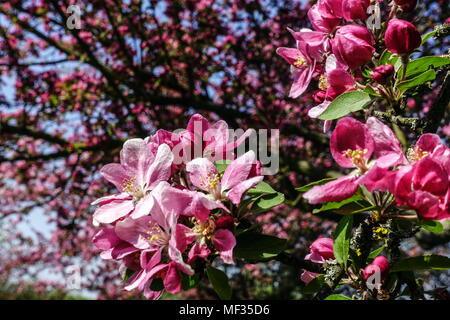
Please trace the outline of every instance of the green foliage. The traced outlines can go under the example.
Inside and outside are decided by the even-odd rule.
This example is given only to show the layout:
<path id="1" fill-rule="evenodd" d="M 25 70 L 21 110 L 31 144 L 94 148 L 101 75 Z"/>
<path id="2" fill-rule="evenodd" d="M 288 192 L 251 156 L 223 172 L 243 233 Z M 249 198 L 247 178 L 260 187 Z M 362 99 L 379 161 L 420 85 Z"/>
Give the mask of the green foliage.
<path id="1" fill-rule="evenodd" d="M 346 268 L 349 253 L 349 249 L 351 233 L 353 222 L 353 215 L 349 215 L 343 217 L 340 221 L 334 233 L 334 240 L 333 249 L 334 255 L 339 264 L 344 265 Z"/>
<path id="2" fill-rule="evenodd" d="M 232 290 L 228 282 L 228 278 L 226 274 L 222 271 L 211 266 L 207 266 L 206 270 L 208 278 L 214 289 L 218 295 L 220 299 L 224 300 L 228 300 L 231 298 Z"/>
<path id="3" fill-rule="evenodd" d="M 241 234 L 236 237 L 237 242 L 235 247 L 233 251 L 234 257 L 238 258 L 242 258 L 253 261 L 259 261 L 275 257 L 285 249 L 287 240 L 283 239 L 250 231 L 251 232 L 245 232 Z"/>
<path id="4" fill-rule="evenodd" d="M 408 258 L 403 260 L 401 260 L 394 264 L 391 269 L 391 272 L 405 271 L 424 270 L 430 269 L 433 270 L 441 270 L 450 269 L 450 258 L 444 256 L 436 255 L 426 255 Z"/>
<path id="5" fill-rule="evenodd" d="M 332 120 L 337 119 L 343 117 L 349 113 L 361 110 L 371 103 L 372 99 L 370 95 L 363 91 L 357 90 L 345 92 L 332 101 L 327 108 L 318 118 L 322 120 Z"/>

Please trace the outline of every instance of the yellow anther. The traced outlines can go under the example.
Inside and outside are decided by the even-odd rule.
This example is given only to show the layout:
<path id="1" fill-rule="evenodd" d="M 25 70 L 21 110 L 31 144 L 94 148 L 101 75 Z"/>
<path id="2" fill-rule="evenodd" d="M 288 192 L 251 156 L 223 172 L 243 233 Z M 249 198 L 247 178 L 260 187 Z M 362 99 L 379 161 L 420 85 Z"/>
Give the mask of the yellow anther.
<path id="1" fill-rule="evenodd" d="M 304 57 L 300 56 L 299 56 L 297 60 L 298 61 L 295 61 L 293 65 L 298 68 L 299 68 L 303 67 L 307 65 L 307 61 Z"/>
<path id="2" fill-rule="evenodd" d="M 361 254 L 361 251 L 360 248 L 356 249 L 356 252 L 357 256 L 361 256 L 362 252 Z"/>
<path id="3" fill-rule="evenodd" d="M 350 159 L 354 166 L 358 168 L 363 172 L 367 171 L 368 169 L 366 165 L 366 160 L 363 156 L 368 153 L 367 149 L 362 150 L 358 149 L 354 150 L 348 149 L 347 151 L 343 152 L 343 156 Z"/>
<path id="4" fill-rule="evenodd" d="M 201 182 L 200 185 L 209 190 L 211 190 L 211 191 L 216 189 L 216 187 L 220 181 L 220 178 L 218 174 L 214 173 L 208 173 L 206 179 L 201 178 L 200 181 Z"/>
<path id="5" fill-rule="evenodd" d="M 410 162 L 416 162 L 427 156 L 429 154 L 427 151 L 423 151 L 421 148 L 417 147 L 416 147 L 415 151 L 414 151 L 410 149 L 408 153 L 408 158 Z"/>
<path id="6" fill-rule="evenodd" d="M 377 239 L 380 240 L 384 237 L 383 236 L 387 234 L 388 233 L 388 229 L 381 227 L 375 227 L 377 228 L 373 228 L 373 232 L 375 233 Z"/>
<path id="7" fill-rule="evenodd" d="M 150 239 L 150 242 L 154 242 L 156 240 L 160 239 L 160 237 L 156 235 L 152 235 Z"/>
<path id="8" fill-rule="evenodd" d="M 320 77 L 318 86 L 321 90 L 326 91 L 328 89 L 329 85 L 327 78 L 325 76 L 321 75 Z"/>

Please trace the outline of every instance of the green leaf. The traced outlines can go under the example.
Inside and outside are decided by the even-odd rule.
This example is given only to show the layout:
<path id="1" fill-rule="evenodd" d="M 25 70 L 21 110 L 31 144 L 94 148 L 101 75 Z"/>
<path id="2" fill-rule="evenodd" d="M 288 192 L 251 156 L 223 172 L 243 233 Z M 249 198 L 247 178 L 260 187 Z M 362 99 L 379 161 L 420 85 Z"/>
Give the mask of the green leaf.
<path id="1" fill-rule="evenodd" d="M 228 282 L 228 278 L 226 274 L 222 271 L 213 267 L 209 266 L 207 266 L 206 270 L 208 278 L 214 289 L 218 295 L 221 300 L 228 300 L 231 298 L 232 290 Z"/>
<path id="2" fill-rule="evenodd" d="M 386 49 L 385 49 L 381 55 L 378 61 L 378 65 L 384 65 L 388 63 L 392 55 L 392 53 Z"/>
<path id="3" fill-rule="evenodd" d="M 383 246 L 373 251 L 369 254 L 368 259 L 373 259 L 375 258 L 384 250 L 385 246 Z"/>
<path id="4" fill-rule="evenodd" d="M 258 198 L 253 204 L 250 210 L 250 213 L 254 214 L 264 212 L 278 205 L 283 203 L 285 199 L 284 194 L 280 193 L 281 192 L 277 192 L 274 194 L 269 194 Z"/>
<path id="5" fill-rule="evenodd" d="M 311 189 L 315 186 L 318 185 L 322 185 L 326 183 L 337 179 L 335 178 L 326 178 L 324 179 L 310 183 L 301 187 L 296 188 L 297 191 L 301 192 L 305 192 Z"/>
<path id="6" fill-rule="evenodd" d="M 405 80 L 397 84 L 397 88 L 400 90 L 405 91 L 409 88 L 415 87 L 423 84 L 428 81 L 431 81 L 435 79 L 436 75 L 434 70 L 431 69 L 413 78 Z"/>
<path id="7" fill-rule="evenodd" d="M 277 193 L 269 184 L 263 181 L 262 181 L 255 186 L 247 191 L 247 194 L 273 194 Z"/>
<path id="8" fill-rule="evenodd" d="M 322 120 L 332 120 L 340 118 L 348 114 L 348 113 L 358 111 L 364 108 L 372 102 L 372 99 L 368 93 L 358 90 L 353 90 L 342 94 L 332 101 L 327 108 L 318 118 Z"/>
<path id="9" fill-rule="evenodd" d="M 325 298 L 325 300 L 350 300 L 352 299 L 348 297 L 343 295 L 337 294 L 332 294 Z"/>
<path id="10" fill-rule="evenodd" d="M 342 265 L 347 266 L 347 262 L 349 253 L 349 249 L 351 233 L 353 221 L 353 215 L 347 215 L 342 218 L 339 223 L 334 233 L 334 238 L 335 240 L 333 245 L 333 249 L 334 255 L 337 261 Z"/>
<path id="11" fill-rule="evenodd" d="M 325 279 L 324 281 L 325 276 L 323 273 L 312 280 L 306 285 L 302 291 L 303 294 L 313 294 L 319 290 L 323 285 L 325 281 Z"/>
<path id="12" fill-rule="evenodd" d="M 287 240 L 279 238 L 272 236 L 261 234 L 254 232 L 244 232 L 236 237 L 236 245 L 233 250 L 233 257 L 240 258 L 252 260 L 259 260 L 271 258 L 276 256 L 280 253 L 285 249 Z"/>
<path id="13" fill-rule="evenodd" d="M 413 75 L 417 75 L 426 71 L 430 68 L 430 67 L 435 68 L 445 65 L 450 64 L 450 58 L 437 56 L 425 56 L 412 61 L 408 64 L 406 74 L 406 78 L 408 78 L 412 76 Z"/>
<path id="14" fill-rule="evenodd" d="M 342 201 L 338 202 L 328 202 L 322 205 L 321 209 L 314 209 L 313 212 L 315 214 L 320 212 L 332 210 L 336 213 L 345 215 L 350 214 L 354 214 L 371 210 L 376 208 L 376 206 L 370 206 L 370 203 L 361 198 L 357 193 L 351 197 Z"/>
<path id="15" fill-rule="evenodd" d="M 129 269 L 127 269 L 125 273 L 124 278 L 123 277 L 122 282 L 124 282 L 128 280 L 130 276 L 131 277 L 135 272 L 136 271 Z"/>
<path id="16" fill-rule="evenodd" d="M 231 162 L 230 160 L 223 160 L 215 162 L 215 165 L 219 173 L 219 174 L 223 174 L 225 170 Z"/>
<path id="17" fill-rule="evenodd" d="M 382 97 L 381 96 L 381 95 L 376 92 L 370 84 L 369 84 L 364 88 L 364 92 L 365 92 L 371 95 L 372 96 Z"/>
<path id="18" fill-rule="evenodd" d="M 153 291 L 160 291 L 164 289 L 164 284 L 162 279 L 160 278 L 154 278 L 151 283 L 150 288 Z"/>
<path id="19" fill-rule="evenodd" d="M 420 220 L 419 219 L 418 224 L 425 229 L 434 233 L 439 234 L 443 232 L 443 226 L 439 221 L 433 220 Z"/>
<path id="20" fill-rule="evenodd" d="M 422 36 L 422 39 L 421 46 L 430 38 L 435 35 L 436 31 L 435 29 L 434 31 L 432 31 Z"/>
<path id="21" fill-rule="evenodd" d="M 196 286 L 198 286 L 197 285 L 199 281 L 199 277 L 200 277 L 198 273 L 196 273 L 193 275 L 188 275 L 184 273 L 182 273 L 182 289 L 184 290 L 188 290 Z"/>
<path id="22" fill-rule="evenodd" d="M 430 269 L 435 270 L 441 270 L 450 269 L 450 258 L 444 256 L 436 255 L 425 255 L 421 256 L 409 258 L 399 261 L 395 264 L 393 266 L 391 270 L 393 272 L 403 271 L 424 270 Z"/>

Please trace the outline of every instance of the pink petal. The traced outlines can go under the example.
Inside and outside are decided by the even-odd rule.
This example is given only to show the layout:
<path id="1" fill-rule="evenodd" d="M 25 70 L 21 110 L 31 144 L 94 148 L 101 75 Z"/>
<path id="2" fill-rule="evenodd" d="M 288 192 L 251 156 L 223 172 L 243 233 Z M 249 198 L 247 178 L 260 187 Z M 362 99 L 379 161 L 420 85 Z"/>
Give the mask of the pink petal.
<path id="1" fill-rule="evenodd" d="M 402 147 L 400 143 L 390 128 L 374 117 L 369 117 L 367 121 L 366 120 L 366 125 L 375 142 L 375 146 L 374 153 L 377 158 L 377 164 L 379 167 L 386 168 L 397 165 L 405 163 L 406 161 Z"/>
<path id="2" fill-rule="evenodd" d="M 242 196 L 247 190 L 251 188 L 263 180 L 264 176 L 257 176 L 241 182 L 232 188 L 227 194 L 227 196 L 233 204 L 237 205 L 241 202 Z"/>
<path id="3" fill-rule="evenodd" d="M 114 184 L 119 191 L 122 191 L 124 182 L 129 180 L 130 177 L 127 172 L 125 168 L 120 164 L 115 163 L 111 163 L 106 165 L 101 168 L 100 172 L 105 179 Z"/>
<path id="4" fill-rule="evenodd" d="M 354 194 L 358 190 L 358 185 L 356 182 L 357 178 L 354 176 L 343 176 L 343 177 L 320 186 L 315 186 L 304 194 L 303 197 L 308 200 L 309 204 L 315 204 L 323 202 L 335 202 L 344 200 L 348 198 Z"/>
<path id="5" fill-rule="evenodd" d="M 158 151 L 155 158 L 153 162 L 149 167 L 145 175 L 145 182 L 147 182 L 150 189 L 154 188 L 162 181 L 167 181 L 171 176 L 171 168 L 174 157 L 172 152 L 170 148 L 167 144 L 163 144 L 158 147 Z"/>
<path id="6" fill-rule="evenodd" d="M 129 176 L 136 178 L 136 183 L 142 186 L 145 182 L 145 178 L 144 176 L 147 171 L 149 166 L 152 161 L 154 156 L 150 152 L 146 142 L 142 139 L 137 138 L 133 139 L 130 139 L 125 142 L 122 149 L 120 153 L 120 159 L 121 163 L 124 167 Z"/>
<path id="7" fill-rule="evenodd" d="M 103 250 L 107 250 L 112 248 L 118 244 L 121 240 L 117 236 L 114 231 L 114 228 L 106 228 L 101 230 L 94 236 L 93 240 L 93 244 L 99 249 Z"/>
<path id="8" fill-rule="evenodd" d="M 167 292 L 174 294 L 175 293 L 179 292 L 181 289 L 181 277 L 178 271 L 176 264 L 172 261 L 169 265 L 166 276 L 164 280 L 164 286 Z"/>
<path id="9" fill-rule="evenodd" d="M 221 185 L 221 191 L 223 192 L 232 188 L 241 182 L 247 179 L 251 170 L 256 157 L 254 151 L 250 150 L 230 163 L 226 169 L 223 175 Z"/>
<path id="10" fill-rule="evenodd" d="M 206 244 L 200 245 L 198 242 L 194 244 L 190 250 L 188 256 L 188 264 L 192 264 L 194 262 L 199 258 L 204 258 L 208 256 L 211 252 L 208 248 Z"/>
<path id="11" fill-rule="evenodd" d="M 308 67 L 300 69 L 296 69 L 295 77 L 292 85 L 290 90 L 289 97 L 294 99 L 299 97 L 300 96 L 305 92 L 309 85 L 313 77 L 316 64 L 316 63 L 315 59 L 312 64 Z"/>
<path id="12" fill-rule="evenodd" d="M 142 249 L 146 249 L 150 247 L 150 243 L 146 239 L 148 236 L 147 231 L 149 231 L 149 225 L 153 224 L 154 220 L 149 216 L 144 216 L 137 219 L 133 219 L 129 217 L 121 221 L 117 221 L 115 229 L 116 233 L 119 238 L 130 243 L 137 248 Z"/>
<path id="13" fill-rule="evenodd" d="M 102 223 L 107 224 L 112 223 L 123 217 L 127 216 L 134 208 L 133 200 L 114 200 L 106 204 L 102 205 L 95 210 L 93 218 L 94 223 Z"/>
<path id="14" fill-rule="evenodd" d="M 236 244 L 236 239 L 232 233 L 232 232 L 226 229 L 217 229 L 212 239 L 212 242 L 216 250 L 220 252 L 221 257 L 224 262 L 230 264 L 235 264 L 232 256 L 232 251 Z"/>
<path id="15" fill-rule="evenodd" d="M 382 167 L 378 166 L 378 161 L 372 168 L 358 179 L 356 183 L 360 185 L 364 185 L 371 193 L 375 190 L 384 192 L 388 190 L 392 190 L 393 185 L 395 176 L 395 173 L 388 170 Z"/>
<path id="16" fill-rule="evenodd" d="M 319 274 L 308 271 L 305 270 L 302 274 L 301 277 L 301 279 L 306 285 L 311 281 L 316 278 Z"/>

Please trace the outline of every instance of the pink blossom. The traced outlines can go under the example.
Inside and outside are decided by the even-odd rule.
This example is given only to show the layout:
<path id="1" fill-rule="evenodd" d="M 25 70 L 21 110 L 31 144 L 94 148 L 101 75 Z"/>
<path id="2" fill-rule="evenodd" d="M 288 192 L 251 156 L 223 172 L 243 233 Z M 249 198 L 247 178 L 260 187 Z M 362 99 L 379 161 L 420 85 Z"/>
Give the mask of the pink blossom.
<path id="1" fill-rule="evenodd" d="M 333 250 L 333 246 L 334 240 L 330 238 L 319 238 L 312 243 L 310 247 L 310 254 L 308 254 L 305 258 L 305 260 L 311 260 L 312 262 L 319 263 L 324 263 L 328 260 L 332 260 L 335 259 Z"/>
<path id="2" fill-rule="evenodd" d="M 94 223 L 112 223 L 123 217 L 131 213 L 143 198 L 162 181 L 168 180 L 171 175 L 171 165 L 173 160 L 173 156 L 169 147 L 165 144 L 159 146 L 156 154 L 151 153 L 145 141 L 141 139 L 132 139 L 126 141 L 120 154 L 120 164 L 114 163 L 105 165 L 100 171 L 104 178 L 113 183 L 121 193 L 104 197 L 97 200 L 91 204 L 101 204 L 94 213 Z"/>
<path id="3" fill-rule="evenodd" d="M 227 198 L 234 204 L 237 205 L 241 202 L 242 195 L 248 190 L 263 180 L 263 176 L 260 175 L 260 169 L 255 159 L 255 155 L 253 151 L 249 151 L 229 164 L 221 178 L 214 164 L 206 158 L 198 158 L 193 160 L 186 165 L 186 170 L 191 183 L 197 188 L 208 193 L 209 196 L 212 201 L 221 201 Z"/>

